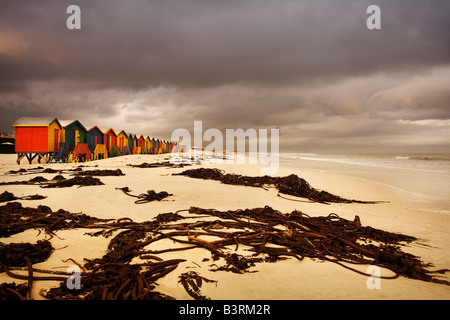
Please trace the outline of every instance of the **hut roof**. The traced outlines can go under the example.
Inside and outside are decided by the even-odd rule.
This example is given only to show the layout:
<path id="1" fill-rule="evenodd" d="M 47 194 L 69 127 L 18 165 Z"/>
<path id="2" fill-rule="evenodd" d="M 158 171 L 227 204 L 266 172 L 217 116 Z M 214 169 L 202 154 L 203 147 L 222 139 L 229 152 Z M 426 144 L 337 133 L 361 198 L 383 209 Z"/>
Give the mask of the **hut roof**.
<path id="1" fill-rule="evenodd" d="M 59 120 L 59 121 L 64 128 L 66 127 L 75 121 L 77 120 Z"/>
<path id="2" fill-rule="evenodd" d="M 104 133 L 98 126 L 94 126 L 92 127 L 87 131 L 91 131 L 95 129 L 99 130 L 103 135 Z"/>
<path id="3" fill-rule="evenodd" d="M 106 134 L 110 131 L 112 131 L 115 136 L 119 135 L 114 130 L 113 128 L 100 128 L 101 131 L 105 134 Z"/>
<path id="4" fill-rule="evenodd" d="M 61 126 L 62 126 L 60 122 L 56 118 L 46 117 L 20 117 L 12 126 L 16 127 L 17 126 L 48 126 L 54 122 L 55 121 Z"/>
<path id="5" fill-rule="evenodd" d="M 83 126 L 79 120 L 59 120 L 59 122 L 63 128 L 65 128 L 74 123 L 78 123 L 82 128 L 83 130 L 87 132 L 88 130 Z"/>
<path id="6" fill-rule="evenodd" d="M 123 130 L 121 130 L 118 135 L 122 134 L 122 133 L 126 136 L 128 137 L 127 133 Z"/>

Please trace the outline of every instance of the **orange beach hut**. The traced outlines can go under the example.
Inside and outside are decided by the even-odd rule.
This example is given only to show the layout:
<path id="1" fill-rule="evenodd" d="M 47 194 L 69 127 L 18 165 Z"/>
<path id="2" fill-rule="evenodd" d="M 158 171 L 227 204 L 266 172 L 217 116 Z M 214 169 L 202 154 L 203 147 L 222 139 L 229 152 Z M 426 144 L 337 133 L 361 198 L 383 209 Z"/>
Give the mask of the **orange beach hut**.
<path id="1" fill-rule="evenodd" d="M 128 146 L 128 136 L 124 130 L 121 130 L 117 136 L 117 144 L 119 148 L 120 152 L 123 152 L 124 147 Z"/>
<path id="2" fill-rule="evenodd" d="M 145 147 L 147 151 L 147 153 L 150 153 L 151 141 L 149 137 L 147 135 L 145 138 Z"/>

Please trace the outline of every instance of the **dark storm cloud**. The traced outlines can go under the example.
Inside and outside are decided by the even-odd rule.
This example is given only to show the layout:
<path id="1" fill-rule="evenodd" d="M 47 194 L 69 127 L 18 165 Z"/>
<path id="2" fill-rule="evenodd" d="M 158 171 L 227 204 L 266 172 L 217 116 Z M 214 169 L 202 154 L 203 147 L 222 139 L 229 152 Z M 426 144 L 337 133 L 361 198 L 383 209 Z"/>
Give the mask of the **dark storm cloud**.
<path id="1" fill-rule="evenodd" d="M 13 81 L 44 80 L 66 78 L 93 82 L 100 86 L 147 87 L 153 85 L 177 85 L 210 86 L 232 83 L 252 83 L 281 84 L 296 81 L 309 81 L 322 78 L 364 74 L 380 70 L 438 63 L 449 59 L 450 25 L 448 14 L 450 7 L 447 1 L 308 1 L 106 1 L 74 1 L 82 8 L 82 31 L 69 31 L 65 26 L 67 1 L 22 1 L 8 1 L 2 14 L 2 29 L 27 46 L 20 54 L 0 59 L 3 74 Z M 368 16 L 365 11 L 369 4 L 379 3 L 383 10 L 382 30 L 369 33 L 364 24 Z"/>
<path id="2" fill-rule="evenodd" d="M 450 1 L 440 0 L 419 1 L 403 0 L 339 0 L 272 1 L 256 0 L 229 1 L 173 0 L 132 1 L 106 0 L 84 1 L 2 1 L 0 19 L 0 131 L 10 131 L 10 125 L 17 117 L 39 115 L 102 121 L 107 126 L 119 125 L 126 130 L 145 130 L 144 134 L 161 134 L 168 138 L 175 127 L 191 128 L 194 120 L 203 120 L 205 126 L 218 128 L 257 127 L 278 127 L 289 136 L 287 144 L 319 142 L 324 145 L 336 142 L 328 136 L 342 139 L 342 145 L 362 136 L 369 136 L 379 139 L 406 134 L 416 127 L 396 120 L 448 119 L 450 115 L 448 82 L 450 58 Z M 75 3 L 81 7 L 81 30 L 66 29 L 66 7 Z M 380 5 L 382 29 L 373 31 L 366 29 L 367 7 L 372 4 Z M 348 119 L 361 125 L 350 126 L 342 119 Z M 388 123 L 393 128 L 385 129 L 382 123 Z"/>

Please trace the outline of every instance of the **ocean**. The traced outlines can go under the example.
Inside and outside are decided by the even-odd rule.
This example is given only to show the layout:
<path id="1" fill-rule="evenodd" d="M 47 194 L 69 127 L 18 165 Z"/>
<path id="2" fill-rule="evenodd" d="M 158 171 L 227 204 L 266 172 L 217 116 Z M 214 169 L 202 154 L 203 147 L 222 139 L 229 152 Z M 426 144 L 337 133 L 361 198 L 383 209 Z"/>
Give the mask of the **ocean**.
<path id="1" fill-rule="evenodd" d="M 280 165 L 289 167 L 309 169 L 352 176 L 390 186 L 400 197 L 418 209 L 446 214 L 450 214 L 450 154 L 327 154 L 305 153 L 280 153 Z"/>

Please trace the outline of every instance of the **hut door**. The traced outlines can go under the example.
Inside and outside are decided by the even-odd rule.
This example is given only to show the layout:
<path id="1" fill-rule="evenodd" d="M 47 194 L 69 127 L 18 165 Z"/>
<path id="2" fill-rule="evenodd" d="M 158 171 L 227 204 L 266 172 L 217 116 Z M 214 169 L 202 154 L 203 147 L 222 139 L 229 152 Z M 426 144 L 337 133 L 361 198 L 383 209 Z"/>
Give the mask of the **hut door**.
<path id="1" fill-rule="evenodd" d="M 92 135 L 91 134 L 89 144 L 91 152 L 92 151 L 96 150 L 95 149 L 96 143 L 95 144 L 96 136 Z"/>
<path id="2" fill-rule="evenodd" d="M 59 135 L 60 137 L 59 129 L 55 129 L 54 132 L 54 150 L 52 151 L 58 151 L 59 145 Z"/>
<path id="3" fill-rule="evenodd" d="M 79 130 L 75 130 L 75 140 L 74 138 L 75 142 L 75 147 L 76 147 L 79 141 Z"/>

